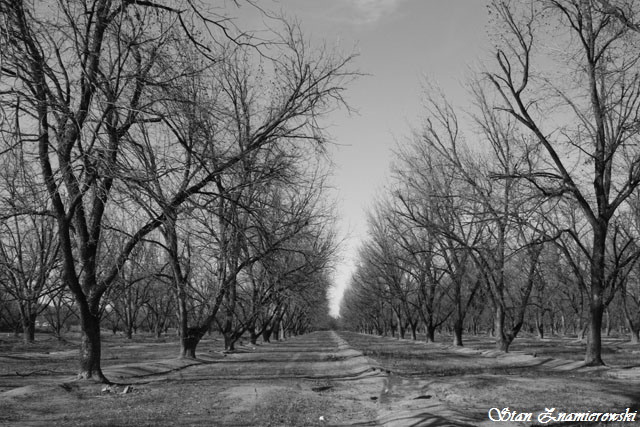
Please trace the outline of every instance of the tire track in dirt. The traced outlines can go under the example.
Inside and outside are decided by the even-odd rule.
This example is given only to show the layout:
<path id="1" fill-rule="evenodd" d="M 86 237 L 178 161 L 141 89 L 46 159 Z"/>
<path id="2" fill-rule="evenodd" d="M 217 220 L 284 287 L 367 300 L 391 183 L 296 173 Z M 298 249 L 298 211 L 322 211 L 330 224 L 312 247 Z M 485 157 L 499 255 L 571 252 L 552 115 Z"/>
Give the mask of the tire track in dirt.
<path id="1" fill-rule="evenodd" d="M 329 407 L 331 401 L 340 400 L 368 408 L 368 416 L 363 420 L 363 410 L 352 417 L 338 417 L 330 413 L 322 417 L 330 425 L 357 425 L 402 426 L 435 425 L 470 426 L 474 421 L 451 410 L 442 402 L 427 392 L 424 380 L 403 377 L 391 371 L 353 347 L 336 331 L 314 333 L 262 345 L 244 345 L 234 352 L 211 355 L 203 354 L 198 361 L 181 361 L 177 359 L 111 368 L 111 374 L 118 372 L 121 379 L 125 377 L 135 378 L 150 377 L 188 382 L 224 381 L 229 383 L 222 395 L 220 404 L 232 417 L 241 418 L 250 412 L 259 412 L 262 407 L 273 405 L 284 406 L 283 400 L 324 401 Z"/>
<path id="2" fill-rule="evenodd" d="M 261 413 L 264 408 L 281 407 L 281 417 L 264 419 L 265 426 L 271 422 L 275 425 L 357 425 L 361 426 L 376 425 L 377 402 L 387 374 L 360 352 L 355 350 L 334 332 L 317 332 L 274 343 L 247 347 L 207 366 L 193 367 L 180 374 L 186 381 L 189 373 L 196 374 L 201 380 L 207 377 L 234 381 L 221 395 L 220 407 L 230 412 L 233 418 L 245 418 L 251 413 Z"/>
<path id="3" fill-rule="evenodd" d="M 470 417 L 465 414 L 451 408 L 430 390 L 430 380 L 402 376 L 383 366 L 378 361 L 369 358 L 371 365 L 379 366 L 387 373 L 380 394 L 377 410 L 376 424 L 380 426 L 391 427 L 418 426 L 445 426 L 472 427 L 478 425 L 478 420 Z M 339 338 L 348 346 L 348 341 L 342 337 Z"/>
<path id="4" fill-rule="evenodd" d="M 192 401 L 176 407 L 172 414 L 179 414 L 181 425 L 314 426 L 336 425 L 349 426 L 377 425 L 377 406 L 387 373 L 360 352 L 353 349 L 334 332 L 324 331 L 259 345 L 243 344 L 235 352 L 223 352 L 220 348 L 203 345 L 197 359 L 149 359 L 105 367 L 104 371 L 108 378 L 121 385 L 133 385 L 133 393 L 100 393 L 101 386 L 76 382 L 71 378 L 56 377 L 44 388 L 40 377 L 36 389 L 24 388 L 6 396 L 0 395 L 0 400 L 12 405 L 23 395 L 41 396 L 48 392 L 60 399 L 59 407 L 81 398 L 86 402 L 106 402 L 109 398 L 122 403 L 139 401 L 145 406 L 138 407 L 138 411 L 148 412 L 148 417 L 154 419 L 155 395 L 164 402 L 165 396 L 184 395 L 192 396 Z M 75 387 L 72 393 L 60 390 L 60 381 L 70 382 Z M 159 425 L 172 425 L 168 419 L 161 418 Z M 50 421 L 57 420 L 59 415 L 52 414 Z"/>
<path id="5" fill-rule="evenodd" d="M 110 375 L 119 374 L 119 381 L 135 378 L 140 384 L 161 382 L 185 384 L 202 384 L 202 388 L 218 387 L 216 406 L 218 414 L 225 414 L 218 425 L 234 424 L 239 418 L 247 425 L 376 425 L 377 405 L 387 374 L 380 366 L 353 348 L 334 332 L 324 331 L 258 345 L 245 344 L 230 352 L 201 353 L 196 361 L 187 362 L 176 359 L 110 368 Z M 256 414 L 265 414 L 264 418 L 255 419 Z"/>
<path id="6" fill-rule="evenodd" d="M 378 364 L 352 348 L 334 332 L 327 331 L 313 333 L 288 339 L 283 341 L 255 346 L 244 346 L 233 352 L 227 352 L 223 357 L 212 359 L 205 355 L 199 357 L 201 363 L 192 366 L 180 375 L 188 376 L 190 371 L 201 378 L 257 380 L 295 378 L 315 380 L 340 380 L 355 379 L 365 376 L 384 376 L 385 372 Z"/>

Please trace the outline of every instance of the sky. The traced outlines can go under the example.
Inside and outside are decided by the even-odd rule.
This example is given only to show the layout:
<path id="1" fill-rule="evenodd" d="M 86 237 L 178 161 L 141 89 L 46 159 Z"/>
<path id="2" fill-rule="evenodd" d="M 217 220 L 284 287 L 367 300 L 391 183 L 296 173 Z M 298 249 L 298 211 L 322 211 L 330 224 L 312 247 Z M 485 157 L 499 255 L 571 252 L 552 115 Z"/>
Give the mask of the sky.
<path id="1" fill-rule="evenodd" d="M 345 97 L 355 114 L 339 109 L 324 120 L 331 142 L 330 151 L 335 167 L 332 192 L 338 206 L 338 231 L 342 241 L 340 256 L 334 277 L 334 287 L 330 297 L 331 314 L 338 315 L 339 301 L 353 271 L 358 246 L 367 236 L 366 213 L 388 180 L 392 149 L 410 136 L 412 130 L 420 125 L 422 112 L 421 95 L 425 79 L 438 85 L 453 104 L 464 108 L 468 98 L 464 83 L 482 59 L 486 60 L 488 48 L 486 0 L 262 0 L 260 6 L 273 11 L 279 10 L 299 21 L 306 37 L 313 43 L 335 46 L 346 54 L 354 52 L 358 54 L 353 66 L 364 75 L 347 88 Z"/>

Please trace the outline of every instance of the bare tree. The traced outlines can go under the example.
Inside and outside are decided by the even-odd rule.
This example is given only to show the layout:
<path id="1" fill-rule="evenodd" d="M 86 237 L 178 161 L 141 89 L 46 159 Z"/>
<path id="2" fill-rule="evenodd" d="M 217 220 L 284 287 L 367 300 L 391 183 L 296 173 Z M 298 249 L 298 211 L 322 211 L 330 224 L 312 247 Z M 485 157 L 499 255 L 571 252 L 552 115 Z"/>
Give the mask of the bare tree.
<path id="1" fill-rule="evenodd" d="M 33 166 L 25 161 L 25 156 L 22 150 L 12 150 L 12 145 L 23 147 L 25 137 L 22 133 L 20 126 L 16 124 L 11 135 L 6 136 L 3 140 L 3 150 L 7 150 L 0 160 L 0 205 L 4 214 L 0 223 L 0 284 L 19 308 L 24 339 L 25 342 L 33 342 L 37 316 L 46 309 L 44 301 L 49 294 L 58 292 L 60 284 L 55 282 L 55 270 L 58 266 L 59 254 L 54 218 L 46 213 L 47 200 Z"/>
<path id="2" fill-rule="evenodd" d="M 590 324 L 585 360 L 588 365 L 603 365 L 601 354 L 601 326 L 605 306 L 607 237 L 614 214 L 640 183 L 640 154 L 635 143 L 638 137 L 637 114 L 640 107 L 640 77 L 637 71 L 640 54 L 638 35 L 627 23 L 613 17 L 610 8 L 602 8 L 610 3 L 587 0 L 540 0 L 519 6 L 507 1 L 495 1 L 491 8 L 504 36 L 495 51 L 497 70 L 486 74 L 498 94 L 495 106 L 518 120 L 535 138 L 546 154 L 546 162 L 522 177 L 533 183 L 542 194 L 568 197 L 576 203 L 589 224 L 591 237 L 589 256 L 590 272 L 589 292 Z M 636 16 L 637 5 L 632 1 L 616 2 L 616 12 L 624 12 L 627 17 Z M 556 47 L 552 52 L 544 51 L 544 45 L 550 42 Z M 549 63 L 553 63 L 558 68 L 546 73 Z M 566 54 L 558 56 L 557 50 Z"/>
<path id="3" fill-rule="evenodd" d="M 523 168 L 526 172 L 536 161 L 536 152 L 531 150 L 527 140 L 520 137 L 515 120 L 501 117 L 488 105 L 485 91 L 475 84 L 472 88 L 478 107 L 478 113 L 474 119 L 480 131 L 477 136 L 478 144 L 486 149 L 486 155 L 471 151 L 465 143 L 455 110 L 438 89 L 431 87 L 426 95 L 427 118 L 420 137 L 425 150 L 434 158 L 435 167 L 445 169 L 450 181 L 463 183 L 459 187 L 462 191 L 444 195 L 445 199 L 462 199 L 461 209 L 454 213 L 463 223 L 470 224 L 463 228 L 455 227 L 456 221 L 443 221 L 437 218 L 430 225 L 441 234 L 467 249 L 486 287 L 494 309 L 494 330 L 497 348 L 506 351 L 522 327 L 533 281 L 529 280 L 523 293 L 515 301 L 506 273 L 512 260 L 523 247 L 540 244 L 545 234 L 535 223 L 545 199 L 538 201 L 527 196 L 528 190 L 525 183 L 514 178 Z M 527 274 L 534 274 L 536 268 L 535 264 Z M 478 229 L 476 233 L 464 232 L 474 228 Z M 433 199 L 439 198 L 435 192 Z M 436 182 L 431 188 L 439 186 Z M 474 224 L 481 225 L 479 229 Z"/>
<path id="4" fill-rule="evenodd" d="M 46 306 L 43 302 L 49 294 L 57 292 L 56 283 L 51 282 L 51 276 L 58 260 L 54 226 L 50 218 L 33 216 L 19 218 L 15 216 L 0 227 L 0 232 L 3 237 L 0 241 L 0 268 L 2 272 L 2 279 L 0 283 L 4 288 L 5 292 L 17 302 L 20 312 L 24 337 L 24 342 L 33 342 L 35 335 L 36 317 L 45 310 Z"/>
<path id="5" fill-rule="evenodd" d="M 486 227 L 486 222 L 469 220 L 474 216 L 466 214 L 481 209 L 476 201 L 465 196 L 470 190 L 463 180 L 458 179 L 455 168 L 446 167 L 446 160 L 439 157 L 437 152 L 424 143 L 419 134 L 407 144 L 398 148 L 395 169 L 397 212 L 408 224 L 406 234 L 415 234 L 414 229 L 420 230 L 420 237 L 411 245 L 416 256 L 423 258 L 426 264 L 418 270 L 425 274 L 420 305 L 427 315 L 423 320 L 426 326 L 428 339 L 433 339 L 434 329 L 453 315 L 453 345 L 462 346 L 462 335 L 466 313 L 477 294 L 481 281 L 471 253 L 482 237 Z"/>
<path id="6" fill-rule="evenodd" d="M 2 84 L 0 102 L 6 111 L 17 111 L 11 120 L 20 121 L 30 147 L 26 150 L 37 161 L 56 221 L 62 261 L 63 280 L 75 297 L 80 316 L 82 332 L 79 377 L 106 382 L 101 369 L 100 313 L 103 296 L 114 283 L 133 249 L 142 239 L 171 219 L 182 204 L 207 188 L 220 174 L 252 151 L 290 139 L 317 140 L 319 135 L 318 115 L 340 102 L 344 81 L 352 75 L 345 68 L 350 59 L 334 57 L 327 52 L 314 55 L 295 30 L 291 29 L 270 52 L 274 58 L 269 71 L 276 92 L 268 93 L 266 84 L 260 99 L 261 119 L 255 118 L 246 129 L 239 152 L 225 153 L 225 135 L 186 134 L 193 128 L 176 128 L 171 114 L 204 113 L 204 109 L 193 107 L 191 99 L 180 98 L 170 109 L 163 101 L 179 92 L 176 86 L 195 76 L 210 73 L 213 65 L 229 64 L 223 60 L 218 63 L 217 40 L 198 40 L 185 14 L 190 13 L 201 22 L 213 25 L 220 21 L 208 18 L 186 1 L 184 9 L 176 9 L 153 2 L 96 0 L 70 1 L 30 4 L 6 0 L 0 3 L 0 17 L 6 30 L 0 34 Z M 102 235 L 108 211 L 123 198 L 132 197 L 125 190 L 128 184 L 148 180 L 162 165 L 151 170 L 139 169 L 142 163 L 172 152 L 174 146 L 184 155 L 180 172 L 186 178 L 176 185 L 167 185 L 166 204 L 148 212 L 147 220 L 136 215 L 137 229 L 125 242 L 109 265 L 100 265 L 99 258 L 104 249 Z M 144 133 L 162 136 L 155 153 L 146 152 L 146 158 L 134 157 L 144 152 Z M 206 106 L 214 104 L 217 92 L 209 96 Z M 233 45 L 249 49 L 235 38 Z M 224 38 L 228 36 L 226 29 L 218 24 Z M 221 33 L 200 31 L 213 37 Z M 202 120 L 191 116 L 190 124 Z"/>
<path id="7" fill-rule="evenodd" d="M 424 233 L 415 235 L 419 232 L 414 225 L 405 221 L 392 200 L 379 202 L 369 216 L 369 241 L 363 245 L 360 254 L 376 270 L 380 280 L 387 286 L 392 308 L 396 315 L 400 336 L 404 338 L 406 327 L 410 328 L 413 340 L 417 339 L 417 325 L 422 321 L 427 329 L 427 341 L 433 341 L 433 332 L 446 320 L 448 308 L 441 299 L 445 295 L 440 288 L 440 273 L 435 270 L 434 253 L 428 246 L 431 242 L 431 237 Z"/>
<path id="8" fill-rule="evenodd" d="M 81 319 L 82 337 L 79 377 L 105 381 L 100 365 L 100 314 L 101 298 L 113 282 L 130 249 L 123 251 L 122 261 L 106 274 L 99 274 L 98 267 L 103 219 L 111 198 L 115 181 L 124 174 L 117 172 L 125 137 L 134 123 L 145 119 L 144 109 L 153 101 L 144 96 L 148 87 L 159 81 L 162 54 L 173 39 L 169 15 L 171 11 L 149 2 L 137 2 L 98 0 L 92 1 L 27 4 L 23 2 L 3 1 L 0 5 L 0 16 L 7 31 L 2 32 L 0 43 L 2 47 L 2 104 L 16 109 L 14 120 L 21 122 L 31 146 L 24 150 L 35 155 L 50 200 L 51 214 L 55 216 L 62 260 L 63 280 L 74 295 Z M 148 24 L 152 22 L 165 23 L 167 28 Z"/>
<path id="9" fill-rule="evenodd" d="M 329 269 L 335 246 L 332 228 L 333 214 L 330 203 L 326 203 L 324 195 L 326 187 L 326 172 L 316 163 L 322 159 L 307 158 L 297 155 L 288 155 L 287 166 L 266 182 L 262 182 L 255 187 L 256 194 L 251 197 L 252 204 L 245 200 L 242 205 L 249 215 L 243 234 L 242 258 L 254 260 L 245 268 L 238 284 L 234 317 L 236 325 L 232 334 L 236 339 L 249 328 L 254 343 L 258 335 L 269 329 L 272 333 L 285 332 L 303 317 L 291 313 L 306 306 L 304 297 L 317 294 L 307 288 L 325 284 L 319 278 Z M 230 317 L 227 313 L 225 321 L 228 326 Z"/>

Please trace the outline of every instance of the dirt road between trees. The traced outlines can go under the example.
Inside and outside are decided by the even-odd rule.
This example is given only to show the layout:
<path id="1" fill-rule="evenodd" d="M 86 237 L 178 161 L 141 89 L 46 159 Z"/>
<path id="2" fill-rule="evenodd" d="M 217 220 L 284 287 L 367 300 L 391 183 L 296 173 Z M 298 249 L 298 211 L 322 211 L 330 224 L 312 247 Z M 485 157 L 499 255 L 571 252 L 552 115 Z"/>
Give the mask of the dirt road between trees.
<path id="1" fill-rule="evenodd" d="M 552 406 L 567 411 L 637 411 L 640 393 L 640 375 L 637 367 L 586 368 L 576 361 L 529 355 L 519 352 L 506 355 L 489 351 L 453 348 L 443 345 L 367 336 L 353 333 L 326 331 L 260 345 L 241 344 L 236 352 L 222 352 L 220 338 L 212 337 L 201 343 L 197 361 L 174 359 L 178 343 L 143 340 L 136 342 L 105 336 L 104 374 L 117 384 L 110 387 L 77 381 L 73 377 L 76 352 L 73 341 L 62 348 L 53 342 L 43 341 L 32 347 L 9 345 L 7 336 L 0 341 L 0 424 L 38 426 L 60 425 L 71 426 L 329 426 L 468 426 L 497 425 L 487 417 L 492 407 L 535 413 Z M 532 425 L 525 422 L 503 422 L 498 425 Z"/>
<path id="2" fill-rule="evenodd" d="M 74 350 L 50 352 L 8 352 L 0 355 L 0 423 L 7 425 L 131 425 L 275 426 L 348 425 L 375 425 L 380 397 L 387 380 L 386 372 L 361 353 L 352 348 L 334 332 L 319 332 L 271 344 L 241 345 L 237 351 L 228 354 L 222 351 L 219 340 L 204 341 L 200 347 L 197 362 L 171 358 L 177 351 L 174 344 L 148 343 L 110 346 L 104 361 L 106 376 L 117 384 L 111 387 L 74 381 L 73 373 Z"/>

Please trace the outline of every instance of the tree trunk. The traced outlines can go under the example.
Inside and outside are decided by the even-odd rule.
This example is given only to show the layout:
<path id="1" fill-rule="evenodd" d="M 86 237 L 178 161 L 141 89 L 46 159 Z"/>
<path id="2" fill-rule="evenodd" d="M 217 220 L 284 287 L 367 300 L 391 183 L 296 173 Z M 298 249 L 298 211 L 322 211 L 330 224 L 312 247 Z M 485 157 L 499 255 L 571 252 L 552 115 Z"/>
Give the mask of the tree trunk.
<path id="1" fill-rule="evenodd" d="M 23 317 L 23 339 L 24 343 L 33 343 L 35 340 L 35 332 L 36 314 L 31 312 L 27 312 Z"/>
<path id="2" fill-rule="evenodd" d="M 260 335 L 256 333 L 255 328 L 256 327 L 252 327 L 249 331 L 250 335 L 250 342 L 252 345 L 256 345 L 257 344 L 257 340 L 259 336 Z"/>
<path id="3" fill-rule="evenodd" d="M 225 334 L 224 332 L 224 342 L 225 350 L 231 351 L 235 351 L 235 346 L 236 338 L 234 333 L 230 332 L 226 332 Z"/>
<path id="4" fill-rule="evenodd" d="M 62 330 L 63 326 L 61 322 L 52 325 L 52 329 L 54 337 L 61 341 L 63 340 L 62 334 Z"/>
<path id="5" fill-rule="evenodd" d="M 510 345 L 510 341 L 504 331 L 505 313 L 502 307 L 498 305 L 495 310 L 494 326 L 496 341 L 496 349 L 507 353 Z"/>
<path id="6" fill-rule="evenodd" d="M 463 346 L 463 342 L 462 338 L 463 332 L 463 327 L 462 322 L 458 319 L 457 319 L 454 324 L 453 329 L 453 345 L 456 346 Z"/>
<path id="7" fill-rule="evenodd" d="M 580 329 L 577 334 L 578 340 L 583 341 L 585 340 L 587 336 L 587 332 L 589 328 L 589 323 L 585 323 Z"/>
<path id="8" fill-rule="evenodd" d="M 604 308 L 603 294 L 604 290 L 603 286 L 605 271 L 605 259 L 606 237 L 608 225 L 604 220 L 600 218 L 593 231 L 593 239 L 591 271 L 591 288 L 589 329 L 585 357 L 585 364 L 588 366 L 599 366 L 604 365 L 601 356 L 602 343 L 601 342 L 601 333 Z"/>
<path id="9" fill-rule="evenodd" d="M 262 334 L 263 340 L 263 342 L 268 343 L 270 342 L 271 335 L 272 333 L 272 329 L 268 327 L 265 327 Z"/>
<path id="10" fill-rule="evenodd" d="M 604 365 L 601 356 L 601 347 L 602 349 L 601 336 L 602 320 L 604 309 L 601 297 L 594 295 L 591 300 L 589 328 L 587 334 L 587 343 L 585 357 L 585 364 L 588 366 L 599 366 Z"/>
<path id="11" fill-rule="evenodd" d="M 416 334 L 417 326 L 417 322 L 410 324 L 412 340 L 417 340 L 417 332 Z"/>
<path id="12" fill-rule="evenodd" d="M 228 311 L 227 311 L 224 324 L 222 327 L 222 332 L 224 339 L 224 346 L 225 350 L 229 350 L 233 351 L 235 349 L 234 346 L 235 339 L 234 341 L 233 320 L 233 313 Z"/>
<path id="13" fill-rule="evenodd" d="M 280 322 L 280 333 L 279 335 L 281 340 L 285 340 L 286 338 L 286 331 L 284 323 L 286 321 L 282 320 Z"/>
<path id="14" fill-rule="evenodd" d="M 466 312 L 478 286 L 478 285 L 474 288 L 464 310 L 463 309 L 462 293 L 461 291 L 462 285 L 459 272 L 456 276 L 453 288 L 454 309 L 453 336 L 453 346 L 463 346 L 462 337 Z M 461 268 L 459 266 L 460 262 L 457 262 L 458 267 L 456 269 L 458 272 Z"/>
<path id="15" fill-rule="evenodd" d="M 536 328 L 539 340 L 540 339 L 544 339 L 544 326 L 543 322 L 537 322 L 536 324 Z"/>
<path id="16" fill-rule="evenodd" d="M 186 334 L 182 334 L 180 341 L 181 346 L 180 351 L 180 358 L 192 359 L 196 359 L 196 350 L 197 346 L 204 335 L 205 335 L 206 331 L 201 328 L 187 328 Z"/>
<path id="17" fill-rule="evenodd" d="M 154 330 L 155 338 L 157 339 L 161 338 L 162 330 L 162 325 L 158 322 L 156 322 L 154 326 Z"/>
<path id="18" fill-rule="evenodd" d="M 544 311 L 541 315 L 538 311 L 536 311 L 535 316 L 535 325 L 537 334 L 539 339 L 544 339 Z M 551 319 L 551 324 L 553 324 L 553 319 Z"/>
<path id="19" fill-rule="evenodd" d="M 103 374 L 101 368 L 101 348 L 100 325 L 100 321 L 99 317 L 90 312 L 86 305 L 81 303 L 80 305 L 81 317 L 81 334 L 80 357 L 80 371 L 78 377 L 80 379 L 91 379 L 106 383 L 110 383 Z"/>
<path id="20" fill-rule="evenodd" d="M 425 328 L 426 338 L 426 342 L 431 343 L 435 342 L 435 333 L 436 327 L 432 323 L 428 323 Z"/>

